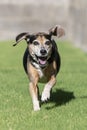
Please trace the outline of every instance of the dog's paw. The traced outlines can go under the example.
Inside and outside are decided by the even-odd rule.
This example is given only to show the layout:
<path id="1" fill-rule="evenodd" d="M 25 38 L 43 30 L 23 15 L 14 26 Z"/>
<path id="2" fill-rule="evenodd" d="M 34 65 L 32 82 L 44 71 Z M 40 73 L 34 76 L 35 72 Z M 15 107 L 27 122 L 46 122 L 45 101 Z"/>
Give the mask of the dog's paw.
<path id="1" fill-rule="evenodd" d="M 39 111 L 40 109 L 40 107 L 39 106 L 35 106 L 34 109 L 34 111 Z"/>
<path id="2" fill-rule="evenodd" d="M 39 111 L 40 109 L 39 102 L 34 102 L 33 107 L 34 111 Z"/>
<path id="3" fill-rule="evenodd" d="M 41 101 L 43 102 L 48 101 L 50 98 L 50 92 L 48 91 L 44 91 L 42 92 Z"/>

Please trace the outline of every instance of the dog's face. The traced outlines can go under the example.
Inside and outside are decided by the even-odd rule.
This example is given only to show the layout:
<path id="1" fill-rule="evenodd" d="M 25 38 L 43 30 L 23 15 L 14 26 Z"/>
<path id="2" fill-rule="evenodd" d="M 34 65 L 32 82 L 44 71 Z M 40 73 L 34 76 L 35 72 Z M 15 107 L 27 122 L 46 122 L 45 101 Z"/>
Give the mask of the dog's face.
<path id="1" fill-rule="evenodd" d="M 33 59 L 37 61 L 40 66 L 45 66 L 47 63 L 47 61 L 51 55 L 52 47 L 51 36 L 49 34 L 43 33 L 36 33 L 38 34 L 31 35 L 29 39 L 30 40 L 26 42 L 28 42 L 28 47 L 30 55 L 34 58 Z"/>
<path id="2" fill-rule="evenodd" d="M 25 39 L 28 45 L 28 49 L 30 54 L 35 61 L 37 61 L 40 66 L 45 66 L 47 63 L 47 61 L 51 55 L 52 49 L 52 36 L 55 36 L 60 37 L 65 34 L 64 29 L 60 26 L 55 26 L 55 27 L 50 29 L 49 32 L 50 33 L 38 33 L 30 35 L 30 34 L 26 32 L 24 33 L 19 34 L 16 38 L 16 44 L 14 44 L 14 46 L 22 40 Z"/>

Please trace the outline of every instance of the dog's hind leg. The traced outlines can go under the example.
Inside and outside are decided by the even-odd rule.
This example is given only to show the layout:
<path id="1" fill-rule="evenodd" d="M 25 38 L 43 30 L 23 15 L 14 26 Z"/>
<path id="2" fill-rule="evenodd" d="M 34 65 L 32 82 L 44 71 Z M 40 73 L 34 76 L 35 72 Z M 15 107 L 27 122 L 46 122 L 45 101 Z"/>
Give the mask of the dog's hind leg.
<path id="1" fill-rule="evenodd" d="M 52 76 L 51 77 L 50 81 L 46 84 L 42 93 L 41 100 L 43 102 L 48 101 L 46 100 L 50 99 L 50 93 L 52 89 L 52 88 L 56 82 L 56 79 L 54 75 Z"/>

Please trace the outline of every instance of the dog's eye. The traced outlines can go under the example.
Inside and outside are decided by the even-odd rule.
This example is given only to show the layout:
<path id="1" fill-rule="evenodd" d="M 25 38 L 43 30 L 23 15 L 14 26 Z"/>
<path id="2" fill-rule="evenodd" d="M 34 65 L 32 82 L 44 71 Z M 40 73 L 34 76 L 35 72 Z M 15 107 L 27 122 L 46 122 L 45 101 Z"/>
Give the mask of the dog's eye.
<path id="1" fill-rule="evenodd" d="M 45 43 L 46 45 L 50 45 L 52 43 L 50 41 L 46 41 Z"/>
<path id="2" fill-rule="evenodd" d="M 34 41 L 33 43 L 34 45 L 38 45 L 40 44 L 36 41 Z"/>

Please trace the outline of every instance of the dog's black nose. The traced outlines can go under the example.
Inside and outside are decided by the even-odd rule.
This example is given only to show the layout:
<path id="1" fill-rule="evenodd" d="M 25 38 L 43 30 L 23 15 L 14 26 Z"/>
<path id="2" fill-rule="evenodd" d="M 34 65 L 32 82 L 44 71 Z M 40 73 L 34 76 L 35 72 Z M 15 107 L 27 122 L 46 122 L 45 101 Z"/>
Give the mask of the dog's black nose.
<path id="1" fill-rule="evenodd" d="M 44 49 L 41 49 L 40 52 L 43 56 L 44 55 L 48 52 Z"/>

